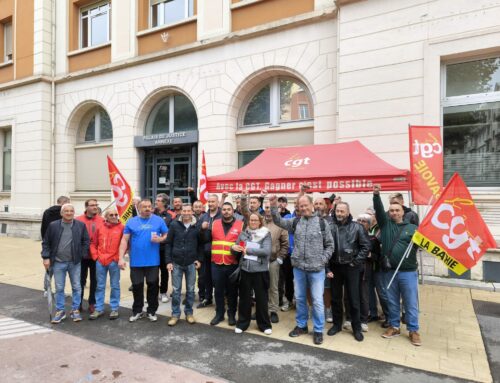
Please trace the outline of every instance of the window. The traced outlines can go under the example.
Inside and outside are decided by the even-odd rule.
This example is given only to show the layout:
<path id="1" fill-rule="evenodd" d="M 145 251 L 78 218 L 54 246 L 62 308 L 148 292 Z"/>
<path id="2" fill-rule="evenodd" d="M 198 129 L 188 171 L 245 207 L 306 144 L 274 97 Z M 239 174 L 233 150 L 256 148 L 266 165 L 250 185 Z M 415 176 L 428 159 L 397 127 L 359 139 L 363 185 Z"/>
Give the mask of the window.
<path id="1" fill-rule="evenodd" d="M 197 116 L 194 107 L 190 101 L 186 96 L 179 94 L 174 94 L 165 98 L 155 105 L 148 118 L 146 125 L 146 135 L 165 133 L 170 133 L 194 130 L 197 130 Z"/>
<path id="2" fill-rule="evenodd" d="M 112 157 L 113 151 L 112 145 L 113 133 L 111 121 L 106 111 L 101 106 L 96 106 L 85 114 L 80 123 L 75 151 L 75 185 L 77 191 L 104 191 L 109 190 L 109 177 L 107 169 L 107 156 Z"/>
<path id="3" fill-rule="evenodd" d="M 12 134 L 12 130 L 8 129 L 8 130 L 1 130 L 2 142 L 3 142 L 2 147 L 2 191 L 11 191 L 11 154 Z"/>
<path id="4" fill-rule="evenodd" d="M 242 151 L 238 152 L 238 168 L 240 168 L 246 165 L 252 161 L 259 155 L 264 151 L 262 150 L 253 150 L 249 151 Z"/>
<path id="5" fill-rule="evenodd" d="M 260 87 L 254 94 L 248 103 L 243 118 L 243 126 L 268 125 L 277 126 L 291 122 L 303 120 L 311 120 L 313 117 L 312 102 L 306 87 L 296 80 L 285 78 L 274 78 L 266 84 Z"/>
<path id="6" fill-rule="evenodd" d="M 80 47 L 83 48 L 95 46 L 106 43 L 110 41 L 110 8 L 111 6 L 109 2 L 100 2 L 102 3 L 95 4 L 89 7 L 82 8 L 80 14 Z"/>
<path id="7" fill-rule="evenodd" d="M 445 65 L 445 75 L 443 110 L 444 169 L 446 183 L 454 172 L 458 172 L 469 186 L 500 186 L 500 57 L 497 57 Z"/>
<path id="8" fill-rule="evenodd" d="M 309 105 L 305 104 L 299 104 L 299 118 L 302 119 L 308 119 L 309 117 Z"/>
<path id="9" fill-rule="evenodd" d="M 81 132 L 79 143 L 100 143 L 104 141 L 109 141 L 113 139 L 113 134 L 111 122 L 109 116 L 106 112 L 102 107 L 96 107 L 86 114 L 82 121 L 83 121 L 85 126 L 85 130 Z"/>
<path id="10" fill-rule="evenodd" d="M 194 12 L 194 7 L 193 0 L 150 0 L 151 8 L 151 13 L 150 11 L 151 19 L 150 24 L 152 28 L 159 26 L 174 23 L 193 16 Z"/>
<path id="11" fill-rule="evenodd" d="M 3 32 L 4 40 L 3 44 L 4 48 L 3 61 L 6 62 L 12 61 L 13 57 L 13 43 L 12 26 L 12 22 L 8 22 L 3 24 Z"/>

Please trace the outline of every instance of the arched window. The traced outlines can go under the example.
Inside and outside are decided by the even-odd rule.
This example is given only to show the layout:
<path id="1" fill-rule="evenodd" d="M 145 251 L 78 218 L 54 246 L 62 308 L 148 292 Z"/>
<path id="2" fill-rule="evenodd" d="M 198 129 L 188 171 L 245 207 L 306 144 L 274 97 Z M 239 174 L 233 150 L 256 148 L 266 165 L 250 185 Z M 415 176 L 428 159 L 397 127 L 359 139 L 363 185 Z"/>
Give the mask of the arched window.
<path id="1" fill-rule="evenodd" d="M 82 121 L 78 143 L 100 143 L 106 141 L 111 141 L 113 138 L 113 134 L 111 122 L 109 116 L 102 107 L 97 106 L 86 113 Z"/>
<path id="2" fill-rule="evenodd" d="M 76 191 L 109 191 L 109 177 L 107 167 L 107 156 L 112 156 L 112 149 L 113 131 L 111 121 L 107 112 L 101 106 L 94 106 L 84 115 L 80 122 L 75 149 L 75 187 Z"/>
<path id="3" fill-rule="evenodd" d="M 193 130 L 197 130 L 197 117 L 195 109 L 191 102 L 186 96 L 179 94 L 172 94 L 163 99 L 155 105 L 148 117 L 146 125 L 145 135 L 179 132 Z"/>
<path id="4" fill-rule="evenodd" d="M 241 125 L 245 127 L 260 125 L 278 126 L 292 122 L 301 121 L 312 120 L 314 116 L 313 109 L 313 104 L 307 88 L 299 81 L 291 78 L 281 77 L 275 77 L 270 80 L 258 88 L 252 95 L 245 107 Z"/>

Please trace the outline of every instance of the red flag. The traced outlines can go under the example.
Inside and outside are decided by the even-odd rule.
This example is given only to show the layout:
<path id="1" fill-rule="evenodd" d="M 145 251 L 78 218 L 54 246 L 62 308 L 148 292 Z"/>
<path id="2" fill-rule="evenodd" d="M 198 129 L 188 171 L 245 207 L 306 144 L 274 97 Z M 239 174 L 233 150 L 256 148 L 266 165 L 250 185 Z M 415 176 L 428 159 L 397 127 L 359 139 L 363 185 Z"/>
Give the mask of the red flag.
<path id="1" fill-rule="evenodd" d="M 200 200 L 204 206 L 207 203 L 208 199 L 207 182 L 206 163 L 205 158 L 204 151 L 202 151 L 202 166 L 200 179 L 200 183 L 199 190 Z"/>
<path id="2" fill-rule="evenodd" d="M 451 270 L 460 275 L 475 265 L 488 248 L 496 248 L 496 243 L 475 205 L 466 185 L 459 175 L 455 173 L 442 193 L 440 198 L 433 206 L 418 228 L 412 239 L 417 245 L 438 258 Z"/>
<path id="3" fill-rule="evenodd" d="M 409 126 L 410 152 L 411 184 L 412 198 L 414 203 L 418 205 L 427 205 L 434 195 L 434 201 L 438 199 L 443 187 L 443 144 L 440 126 Z"/>
<path id="4" fill-rule="evenodd" d="M 128 219 L 132 217 L 133 209 L 134 207 L 132 203 L 133 193 L 129 185 L 118 169 L 109 156 L 107 156 L 108 161 L 108 165 L 109 177 L 112 190 L 115 201 L 116 207 L 122 223 L 125 224 Z"/>

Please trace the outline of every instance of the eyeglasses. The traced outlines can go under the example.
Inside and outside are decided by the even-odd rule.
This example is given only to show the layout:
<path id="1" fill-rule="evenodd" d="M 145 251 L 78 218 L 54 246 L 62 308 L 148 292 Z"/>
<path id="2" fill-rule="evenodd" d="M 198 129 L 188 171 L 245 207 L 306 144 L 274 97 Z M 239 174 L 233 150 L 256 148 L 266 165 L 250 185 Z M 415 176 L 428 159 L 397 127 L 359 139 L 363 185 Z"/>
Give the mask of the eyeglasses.
<path id="1" fill-rule="evenodd" d="M 118 214 L 108 214 L 108 217 L 117 217 L 120 215 Z"/>

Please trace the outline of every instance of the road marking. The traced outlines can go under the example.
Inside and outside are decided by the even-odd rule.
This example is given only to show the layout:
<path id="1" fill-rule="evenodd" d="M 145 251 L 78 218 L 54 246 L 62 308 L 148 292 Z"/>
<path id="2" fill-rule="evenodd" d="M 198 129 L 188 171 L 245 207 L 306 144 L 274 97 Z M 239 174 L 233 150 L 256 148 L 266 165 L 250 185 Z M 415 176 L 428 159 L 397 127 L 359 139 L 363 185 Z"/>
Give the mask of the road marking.
<path id="1" fill-rule="evenodd" d="M 33 324 L 24 321 L 18 320 L 11 318 L 0 318 L 0 339 L 5 339 L 18 337 L 36 334 L 47 333 L 54 331 L 48 328 Z"/>

